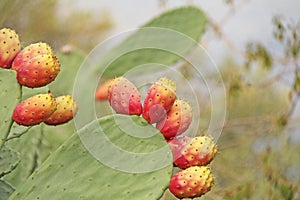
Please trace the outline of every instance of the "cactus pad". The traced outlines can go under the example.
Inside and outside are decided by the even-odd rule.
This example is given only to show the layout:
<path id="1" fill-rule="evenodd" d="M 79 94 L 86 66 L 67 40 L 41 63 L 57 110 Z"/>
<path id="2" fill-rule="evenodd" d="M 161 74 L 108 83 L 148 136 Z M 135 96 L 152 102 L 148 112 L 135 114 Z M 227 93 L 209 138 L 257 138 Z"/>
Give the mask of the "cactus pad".
<path id="1" fill-rule="evenodd" d="M 14 189 L 7 183 L 1 180 L 0 181 L 0 200 L 7 200 L 12 193 L 13 193 Z"/>
<path id="2" fill-rule="evenodd" d="M 3 147 L 0 152 L 0 177 L 1 177 L 9 173 L 13 170 L 15 169 L 15 168 L 18 164 L 20 160 L 19 153 L 16 152 L 4 146 Z"/>
<path id="3" fill-rule="evenodd" d="M 117 115 L 112 115 L 100 119 L 91 123 L 80 130 L 67 141 L 43 163 L 41 167 L 20 187 L 13 194 L 10 200 L 19 199 L 27 200 L 38 199 L 69 199 L 108 199 L 121 200 L 125 199 L 136 200 L 144 199 L 151 200 L 155 200 L 160 198 L 167 187 L 172 173 L 172 158 L 170 150 L 162 135 L 156 129 L 141 118 L 137 116 Z M 80 138 L 85 141 L 84 143 L 90 142 L 90 145 L 86 145 L 89 151 L 84 147 Z M 135 162 L 134 158 L 139 160 Z"/>
<path id="4" fill-rule="evenodd" d="M 12 124 L 12 113 L 15 107 L 19 102 L 21 97 L 21 89 L 15 77 L 16 77 L 16 73 L 12 70 L 0 69 L 0 114 L 1 112 L 0 119 L 0 144 L 1 142 L 0 148 L 0 150 L 3 145 L 3 143 L 6 139 L 8 133 Z"/>

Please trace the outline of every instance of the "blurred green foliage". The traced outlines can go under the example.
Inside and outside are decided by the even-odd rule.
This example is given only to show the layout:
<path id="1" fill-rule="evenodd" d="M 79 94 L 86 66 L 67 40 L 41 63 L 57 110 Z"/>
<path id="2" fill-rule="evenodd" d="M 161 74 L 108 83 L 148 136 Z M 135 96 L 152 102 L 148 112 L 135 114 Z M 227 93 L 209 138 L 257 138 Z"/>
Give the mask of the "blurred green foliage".
<path id="1" fill-rule="evenodd" d="M 269 69 L 272 67 L 273 63 L 273 61 L 271 56 L 267 49 L 262 44 L 258 43 L 248 43 L 246 47 L 246 54 L 247 58 L 246 65 L 248 68 L 250 64 L 255 61 L 259 62 L 260 64 L 268 69 Z"/>
<path id="2" fill-rule="evenodd" d="M 88 53 L 98 42 L 100 42 L 105 32 L 113 25 L 110 16 L 105 12 L 99 12 L 98 16 L 86 11 L 77 11 L 69 12 L 62 18 L 58 12 L 60 9 L 64 14 L 64 10 L 69 8 L 60 8 L 59 0 L 44 0 L 34 1 L 12 0 L 2 0 L 0 6 L 0 26 L 15 29 L 20 36 L 21 44 L 24 46 L 34 42 L 43 41 L 48 42 L 54 49 L 58 49 L 67 44 L 71 44 L 78 47 Z"/>

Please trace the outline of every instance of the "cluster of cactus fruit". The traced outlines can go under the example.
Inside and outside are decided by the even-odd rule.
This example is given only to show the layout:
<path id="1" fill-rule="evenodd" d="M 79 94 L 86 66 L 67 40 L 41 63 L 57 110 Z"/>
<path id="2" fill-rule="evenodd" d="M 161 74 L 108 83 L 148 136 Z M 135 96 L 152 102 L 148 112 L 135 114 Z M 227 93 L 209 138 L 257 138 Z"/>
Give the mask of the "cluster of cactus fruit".
<path id="1" fill-rule="evenodd" d="M 169 144 L 173 154 L 173 165 L 183 170 L 173 174 L 169 184 L 169 190 L 178 198 L 194 198 L 199 197 L 208 192 L 215 182 L 210 169 L 207 165 L 213 160 L 217 152 L 217 146 L 214 142 L 211 137 L 205 136 L 189 137 L 182 134 L 189 128 L 192 121 L 192 108 L 189 102 L 177 98 L 176 93 L 176 83 L 166 78 L 162 78 L 152 84 L 142 104 L 141 98 L 138 89 L 134 84 L 124 77 L 119 77 L 109 80 L 100 85 L 95 94 L 96 99 L 100 101 L 107 100 L 116 113 L 130 115 L 141 115 L 149 124 L 153 124 L 161 133 Z"/>
<path id="2" fill-rule="evenodd" d="M 13 167 L 19 167 L 14 172 L 10 161 L 6 163 L 9 170 L 0 170 L 0 189 L 3 183 L 9 183 L 16 187 L 16 191 L 12 186 L 10 192 L 0 190 L 0 199 L 5 195 L 4 199 L 46 199 L 50 196 L 54 199 L 70 199 L 74 198 L 99 199 L 159 199 L 162 195 L 163 190 L 169 186 L 169 190 L 180 199 L 186 197 L 198 197 L 208 192 L 213 184 L 213 179 L 210 169 L 207 165 L 215 156 L 217 148 L 211 138 L 204 136 L 191 138 L 183 135 L 191 127 L 192 117 L 192 107 L 189 102 L 177 99 L 176 92 L 176 86 L 173 81 L 163 78 L 152 85 L 146 97 L 142 102 L 137 88 L 125 78 L 120 77 L 107 82 L 98 89 L 96 98 L 109 100 L 110 105 L 118 115 L 113 114 L 102 118 L 77 131 L 65 142 L 63 138 L 50 137 L 53 148 L 64 142 L 47 160 L 42 160 L 48 156 L 44 148 L 49 149 L 43 145 L 48 138 L 40 137 L 44 131 L 62 130 L 73 131 L 73 123 L 63 127 L 47 127 L 43 125 L 57 125 L 71 120 L 76 113 L 78 105 L 70 95 L 58 96 L 56 92 L 58 87 L 48 84 L 56 80 L 57 84 L 65 72 L 70 76 L 69 80 L 63 83 L 59 90 L 68 93 L 75 82 L 72 78 L 85 56 L 73 51 L 66 55 L 59 55 L 58 59 L 48 44 L 41 42 L 22 47 L 17 34 L 13 30 L 0 28 L 0 63 L 1 81 L 4 81 L 7 74 L 7 84 L 2 84 L 1 95 L 5 97 L 0 106 L 3 116 L 1 120 L 0 157 L 10 159 L 12 154 L 3 155 L 6 149 L 13 151 L 19 149 L 21 157 L 15 156 L 17 161 L 21 158 L 20 166 L 15 160 Z M 85 136 L 98 133 L 105 134 L 116 145 L 121 144 L 125 151 L 144 154 L 153 152 L 162 147 L 169 153 L 159 156 L 167 163 L 153 163 L 156 159 L 148 159 L 149 163 L 164 167 L 151 171 L 139 170 L 139 166 L 135 167 L 132 173 L 119 169 L 114 162 L 120 162 L 117 156 L 107 155 L 116 168 L 97 161 L 92 155 L 88 155 L 88 150 L 81 139 Z M 154 27 L 168 30 L 174 28 L 173 24 L 177 24 L 175 30 L 182 36 L 186 35 L 194 40 L 198 41 L 205 27 L 206 21 L 205 14 L 197 8 L 187 7 L 167 12 L 147 23 L 144 27 L 151 27 L 151 34 Z M 150 51 L 135 51 L 133 57 L 126 54 L 109 66 L 103 75 L 106 78 L 123 74 L 142 62 L 154 59 L 154 63 L 163 63 L 170 66 L 182 58 L 174 54 L 169 55 L 156 50 L 153 58 L 154 47 Z M 148 34 L 143 31 L 139 31 L 127 39 L 114 49 L 118 51 L 142 42 L 136 38 L 147 38 Z M 132 124 L 126 120 L 133 120 L 141 129 L 132 130 L 137 132 L 143 129 L 147 133 L 162 133 L 148 138 L 137 138 L 123 133 L 127 130 L 131 130 Z M 195 47 L 188 41 L 172 47 L 184 57 Z M 31 133 L 42 132 L 33 138 L 29 135 L 11 142 L 10 140 L 20 136 L 30 128 L 17 126 L 17 125 L 32 126 L 42 124 L 31 129 Z M 151 44 L 159 43 L 161 38 L 152 37 Z M 33 160 L 35 165 L 26 173 L 28 163 L 32 164 Z M 70 68 L 61 68 L 64 63 L 75 66 Z M 38 143 L 29 149 L 23 147 L 34 143 Z M 78 176 L 78 169 L 83 169 L 85 173 Z M 103 130 L 99 131 L 95 126 L 100 124 Z M 45 152 L 39 159 L 36 155 L 40 152 Z M 107 52 L 108 58 L 116 52 Z M 29 153 L 34 160 L 26 159 Z M 89 191 L 84 185 L 88 181 Z M 99 141 L 95 141 L 94 146 L 99 145 Z M 172 149 L 174 161 L 172 161 L 171 151 Z M 130 163 L 126 163 L 126 167 L 131 167 Z M 38 170 L 34 168 L 40 163 Z M 126 129 L 122 130 L 123 122 Z M 1 179 L 8 173 L 12 174 Z M 84 95 L 82 90 L 78 95 Z M 166 38 L 171 41 L 174 37 Z M 100 146 L 105 147 L 104 141 Z M 142 173 L 135 173 L 136 169 Z M 99 63 L 100 68 L 105 66 Z M 74 157 L 77 158 L 74 166 Z M 143 165 L 149 165 L 146 161 Z M 52 91 L 47 92 L 49 87 Z M 183 23 L 188 21 L 193 23 Z"/>
<path id="3" fill-rule="evenodd" d="M 0 29 L 0 67 L 3 68 L 16 71 L 16 79 L 20 85 L 30 88 L 37 88 L 45 86 L 54 81 L 60 71 L 60 64 L 51 47 L 47 43 L 41 42 L 31 44 L 22 49 L 20 44 L 19 37 L 15 31 L 7 28 Z M 43 122 L 48 125 L 57 125 L 65 123 L 71 120 L 77 112 L 78 107 L 72 96 L 69 95 L 59 96 L 55 98 L 49 90 L 47 94 L 38 94 L 28 98 L 18 104 L 14 109 L 12 117 L 17 124 L 25 126 L 33 126 Z"/>

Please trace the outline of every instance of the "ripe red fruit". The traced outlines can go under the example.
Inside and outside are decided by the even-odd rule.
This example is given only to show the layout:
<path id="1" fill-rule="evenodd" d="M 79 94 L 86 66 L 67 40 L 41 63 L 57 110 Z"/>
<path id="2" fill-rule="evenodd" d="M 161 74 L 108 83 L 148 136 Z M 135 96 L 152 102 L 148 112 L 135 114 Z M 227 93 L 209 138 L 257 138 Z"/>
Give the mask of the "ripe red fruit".
<path id="1" fill-rule="evenodd" d="M 112 107 L 115 111 L 115 112 L 120 114 L 135 115 L 140 115 L 142 112 L 142 105 L 140 99 L 140 95 L 135 85 L 125 78 L 123 77 L 119 77 L 112 80 L 108 90 L 108 96 L 109 102 Z"/>
<path id="2" fill-rule="evenodd" d="M 95 98 L 100 101 L 107 100 L 108 98 L 108 91 L 109 87 L 112 83 L 113 79 L 110 79 L 106 81 L 100 85 L 97 89 L 95 94 Z"/>
<path id="3" fill-rule="evenodd" d="M 181 134 L 186 131 L 191 123 L 192 119 L 192 108 L 188 102 L 183 100 L 175 100 L 175 101 L 170 110 L 167 114 L 167 117 L 163 120 L 161 121 L 156 124 L 156 128 L 159 129 L 166 139 L 169 139 Z"/>
<path id="4" fill-rule="evenodd" d="M 69 95 L 65 95 L 67 96 L 60 96 L 56 98 L 55 99 L 57 106 L 57 108 L 55 112 L 47 119 L 43 122 L 49 125 L 59 125 L 65 123 L 66 123 L 72 119 L 76 114 L 78 110 L 78 106 L 74 99 Z"/>
<path id="5" fill-rule="evenodd" d="M 217 146 L 211 138 L 207 136 L 199 136 L 194 138 L 190 138 L 186 136 L 178 136 L 180 137 L 176 137 L 173 139 L 168 141 L 168 142 L 171 147 L 173 155 L 174 165 L 175 165 L 182 169 L 185 169 L 192 166 L 203 166 L 208 164 L 212 161 L 215 156 L 217 152 Z"/>
<path id="6" fill-rule="evenodd" d="M 27 46 L 19 52 L 13 61 L 12 65 L 12 69 L 16 70 L 17 72 L 21 65 L 23 65 L 25 61 L 26 62 L 37 56 L 45 54 L 51 54 L 53 53 L 51 48 L 47 43 L 39 42 L 38 43 L 34 43 Z"/>
<path id="7" fill-rule="evenodd" d="M 60 70 L 60 64 L 58 60 L 54 54 L 44 54 L 33 57 L 33 58 L 22 63 L 17 71 L 17 79 L 20 84 L 31 88 L 41 87 L 46 85 L 53 81 L 56 77 L 58 74 Z"/>
<path id="8" fill-rule="evenodd" d="M 171 108 L 176 98 L 176 84 L 172 81 L 166 78 L 161 78 L 161 79 L 153 84 L 148 91 L 147 95 L 144 101 L 144 104 L 142 116 L 150 123 L 156 123 L 160 121 L 165 118 L 167 113 Z"/>
<path id="9" fill-rule="evenodd" d="M 31 126 L 36 125 L 44 121 L 52 115 L 52 114 L 56 109 L 56 103 L 51 93 L 47 93 L 49 94 L 39 94 L 31 97 L 23 101 L 16 106 L 13 112 L 13 116 L 12 117 L 15 122 L 21 125 L 27 126 Z"/>
<path id="10" fill-rule="evenodd" d="M 198 167 L 200 166 L 194 166 L 179 172 L 173 175 L 170 182 L 169 187 L 170 192 L 180 199 L 185 198 L 194 198 L 199 197 L 205 194 L 209 191 L 210 191 L 214 183 L 214 179 L 211 172 L 209 168 L 204 166 Z"/>
<path id="11" fill-rule="evenodd" d="M 3 68 L 10 68 L 13 60 L 21 48 L 19 38 L 15 31 L 7 28 L 4 28 L 0 30 L 0 67 Z"/>
<path id="12" fill-rule="evenodd" d="M 41 87 L 46 85 L 53 81 L 59 73 L 60 69 L 60 64 L 57 58 L 53 52 L 51 48 L 47 43 L 40 42 L 38 43 L 30 44 L 18 53 L 14 60 L 12 64 L 12 69 L 17 70 L 17 79 L 20 84 L 32 88 Z"/>

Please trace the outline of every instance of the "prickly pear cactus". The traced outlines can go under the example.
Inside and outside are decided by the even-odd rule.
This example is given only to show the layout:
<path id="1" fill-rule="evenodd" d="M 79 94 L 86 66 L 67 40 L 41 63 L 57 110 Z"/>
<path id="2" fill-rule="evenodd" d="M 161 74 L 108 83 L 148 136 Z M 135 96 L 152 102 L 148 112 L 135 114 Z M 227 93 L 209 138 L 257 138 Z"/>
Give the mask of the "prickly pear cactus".
<path id="1" fill-rule="evenodd" d="M 4 144 L 5 141 L 8 133 L 13 122 L 12 119 L 12 113 L 16 105 L 17 105 L 21 98 L 21 89 L 16 79 L 16 75 L 15 71 L 12 70 L 0 69 L 0 122 L 0 150 Z"/>
<path id="2" fill-rule="evenodd" d="M 201 10 L 195 7 L 190 6 L 188 7 L 184 7 L 172 10 L 163 14 L 152 20 L 143 26 L 113 50 L 109 52 L 108 57 L 117 58 L 112 63 L 111 62 L 102 76 L 111 77 L 119 76 L 129 71 L 133 67 L 140 65 L 152 63 L 159 63 L 166 66 L 171 65 L 182 58 L 181 56 L 187 55 L 190 51 L 194 49 L 196 42 L 192 41 L 198 41 L 205 29 L 206 25 L 206 16 Z M 154 69 L 145 67 L 142 73 L 150 73 Z"/>
<path id="3" fill-rule="evenodd" d="M 77 50 L 72 50 L 69 52 L 59 52 L 58 51 L 57 56 L 61 64 L 61 70 L 54 82 L 53 81 L 50 85 L 49 83 L 49 89 L 58 96 L 60 95 L 71 94 L 73 90 L 73 85 L 75 77 L 76 79 L 76 74 L 81 64 L 85 58 L 85 54 Z"/>
<path id="4" fill-rule="evenodd" d="M 16 152 L 10 149 L 5 146 L 3 146 L 3 147 L 0 151 L 0 178 L 5 175 L 9 173 L 13 170 L 15 169 L 15 168 L 18 164 L 20 160 L 19 153 Z"/>
<path id="5" fill-rule="evenodd" d="M 12 148 L 20 153 L 21 160 L 16 169 L 4 177 L 5 180 L 15 187 L 23 184 L 24 182 L 41 163 L 48 157 L 50 153 L 54 151 L 65 141 L 70 137 L 75 130 L 74 122 L 72 121 L 68 123 L 60 126 L 47 126 L 43 124 L 31 128 L 23 136 L 7 142 L 6 145 L 11 148 Z M 44 87 L 34 89 L 23 87 L 22 90 L 22 100 L 26 99 L 34 95 L 41 93 L 46 93 L 50 89 L 56 96 L 59 95 L 72 93 L 75 75 L 85 56 L 80 51 L 74 50 L 67 53 L 58 53 L 58 57 L 61 63 L 61 71 L 54 82 Z M 19 134 L 27 129 L 27 127 L 19 126 L 17 124 L 13 124 L 12 128 L 9 135 L 13 137 L 17 134 Z"/>
<path id="6" fill-rule="evenodd" d="M 82 112 L 89 109 L 87 105 L 93 105 L 95 99 L 86 96 L 87 91 L 96 89 L 89 85 L 81 90 L 74 82 L 79 77 L 75 75 L 80 74 L 79 80 L 91 80 L 79 70 L 85 56 L 81 53 L 74 50 L 57 55 L 62 65 L 61 70 L 55 81 L 46 87 L 32 90 L 27 88 L 21 89 L 15 78 L 15 70 L 0 70 L 0 142 L 2 149 L 12 148 L 18 151 L 21 158 L 20 163 L 15 157 L 5 162 L 5 169 L 0 174 L 6 174 L 8 167 L 13 168 L 19 163 L 15 170 L 0 179 L 0 200 L 9 199 L 13 200 L 52 199 L 128 199 L 132 200 L 139 199 L 155 200 L 160 198 L 169 183 L 173 169 L 172 160 L 172 153 L 160 132 L 142 118 L 137 116 L 109 115 L 94 121 L 89 120 L 81 126 L 76 123 L 77 127 L 83 127 L 79 131 L 75 130 L 74 121 L 59 127 L 50 127 L 43 124 L 33 127 L 22 137 L 4 142 L 7 137 L 23 131 L 21 127 L 14 128 L 11 118 L 11 114 L 14 108 L 21 99 L 25 99 L 34 93 L 49 89 L 57 96 L 73 92 L 73 85 L 77 94 L 88 99 L 84 105 L 80 105 Z M 194 7 L 184 7 L 167 12 L 147 23 L 143 28 L 149 28 L 145 31 L 138 31 L 129 37 L 116 48 L 108 52 L 103 62 L 91 64 L 100 67 L 89 70 L 98 81 L 99 71 L 103 63 L 116 55 L 128 49 L 143 47 L 143 49 L 132 51 L 121 56 L 112 62 L 104 73 L 104 78 L 114 77 L 123 74 L 136 66 L 151 63 L 160 63 L 166 66 L 171 65 L 182 58 L 178 55 L 185 56 L 196 46 L 194 40 L 198 41 L 205 28 L 206 18 L 202 11 Z M 172 49 L 176 52 L 167 52 L 159 49 Z M 152 69 L 146 68 L 143 72 L 148 74 Z M 164 30 L 162 35 L 156 34 L 158 30 Z M 177 38 L 178 35 L 183 35 L 188 39 Z M 80 114 L 85 118 L 91 114 L 87 111 L 88 115 Z M 169 33 L 175 32 L 179 34 L 170 34 L 174 37 L 169 37 Z M 57 148 L 64 140 L 64 144 Z M 15 193 L 13 187 L 17 188 Z M 5 82 L 1 80 L 5 78 Z"/>
<path id="7" fill-rule="evenodd" d="M 13 187 L 4 181 L 0 180 L 0 200 L 7 200 L 9 197 L 14 191 Z"/>
<path id="8" fill-rule="evenodd" d="M 43 124 L 36 126 L 32 127 L 27 133 L 20 137 L 6 142 L 7 146 L 14 149 L 14 150 L 18 151 L 21 159 L 17 167 L 10 173 L 3 177 L 3 179 L 15 187 L 22 185 L 25 181 L 32 173 L 35 169 L 41 162 L 41 155 L 42 151 L 41 147 L 43 136 L 43 132 L 42 128 L 45 126 Z M 15 134 L 19 134 L 29 128 L 26 127 L 21 127 L 16 124 L 13 124 L 10 136 L 14 136 Z"/>
<path id="9" fill-rule="evenodd" d="M 20 187 L 11 196 L 10 200 L 15 200 L 49 199 L 50 196 L 53 199 L 108 199 L 121 200 L 125 199 L 136 200 L 144 199 L 151 200 L 155 200 L 160 198 L 167 187 L 172 173 L 172 155 L 170 150 L 162 135 L 152 126 L 140 117 L 124 115 L 110 115 L 92 123 L 83 128 L 76 135 L 76 133 L 45 161 L 39 169 Z M 92 149 L 87 150 L 83 145 L 80 139 L 90 139 Z M 112 148 L 116 149 L 115 155 L 110 152 Z"/>

